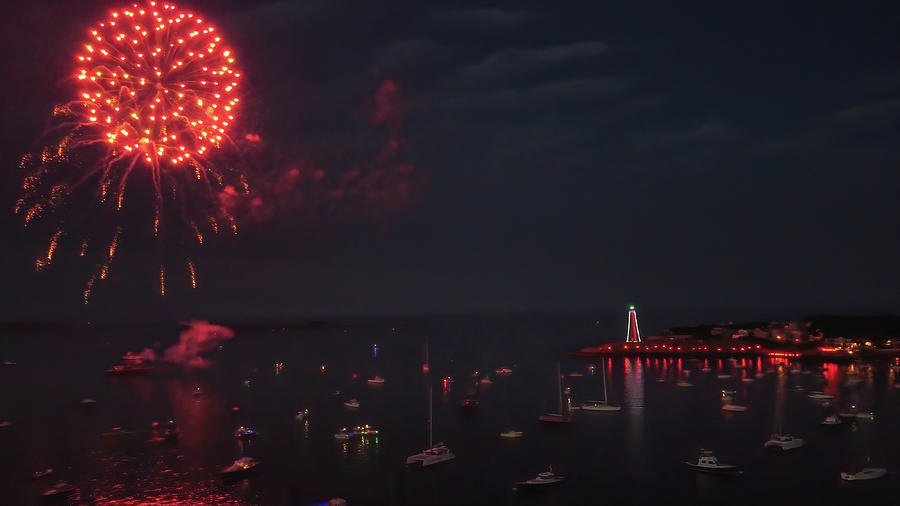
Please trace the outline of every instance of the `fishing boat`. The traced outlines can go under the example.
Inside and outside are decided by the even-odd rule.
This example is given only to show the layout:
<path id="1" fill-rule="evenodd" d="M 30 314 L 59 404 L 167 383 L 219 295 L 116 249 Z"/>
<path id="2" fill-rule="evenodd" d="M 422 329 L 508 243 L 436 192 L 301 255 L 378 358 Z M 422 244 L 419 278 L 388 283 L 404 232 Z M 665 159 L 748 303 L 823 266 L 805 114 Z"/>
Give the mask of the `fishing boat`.
<path id="1" fill-rule="evenodd" d="M 552 424 L 569 424 L 573 422 L 572 418 L 566 415 L 564 411 L 562 395 L 562 387 L 560 366 L 558 362 L 557 367 L 558 397 L 558 413 L 546 413 L 540 416 L 539 417 L 539 421 Z"/>
<path id="2" fill-rule="evenodd" d="M 60 498 L 68 496 L 74 493 L 76 489 L 74 486 L 64 481 L 60 481 L 55 484 L 41 493 L 41 495 L 49 500 L 50 499 Z"/>
<path id="3" fill-rule="evenodd" d="M 559 484 L 565 480 L 565 476 L 554 473 L 551 466 L 549 466 L 547 471 L 539 473 L 536 477 L 516 483 L 516 490 L 520 490 L 538 488 Z"/>
<path id="4" fill-rule="evenodd" d="M 690 470 L 700 472 L 715 474 L 733 475 L 743 473 L 738 465 L 720 463 L 714 455 L 712 451 L 701 449 L 697 459 L 692 461 L 685 461 L 684 463 Z"/>
<path id="5" fill-rule="evenodd" d="M 581 404 L 580 409 L 586 411 L 599 411 L 612 412 L 621 410 L 621 406 L 612 406 L 608 405 L 605 364 L 605 360 L 601 362 L 602 368 L 602 372 L 603 396 L 602 400 L 592 401 L 587 401 Z"/>
<path id="6" fill-rule="evenodd" d="M 442 463 L 453 459 L 456 457 L 444 443 L 433 444 L 433 423 L 432 388 L 429 386 L 429 401 L 428 405 L 429 409 L 427 423 L 427 449 L 417 454 L 410 456 L 406 459 L 406 465 L 410 467 L 426 467 Z"/>
<path id="7" fill-rule="evenodd" d="M 887 473 L 887 468 L 863 468 L 863 469 L 855 473 L 840 472 L 841 479 L 848 481 L 857 481 L 878 479 L 884 477 Z"/>

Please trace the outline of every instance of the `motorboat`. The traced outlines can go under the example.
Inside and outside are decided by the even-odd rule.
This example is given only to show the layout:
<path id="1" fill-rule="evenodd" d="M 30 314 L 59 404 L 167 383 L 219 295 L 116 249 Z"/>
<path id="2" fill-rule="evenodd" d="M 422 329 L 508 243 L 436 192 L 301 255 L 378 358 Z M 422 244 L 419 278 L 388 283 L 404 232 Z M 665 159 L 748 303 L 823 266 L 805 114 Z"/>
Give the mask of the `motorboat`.
<path id="1" fill-rule="evenodd" d="M 666 380 L 665 377 L 658 377 L 655 381 L 658 383 L 665 383 Z"/>
<path id="2" fill-rule="evenodd" d="M 751 383 L 755 381 L 755 379 L 750 377 L 745 377 L 740 380 L 744 383 Z"/>
<path id="3" fill-rule="evenodd" d="M 760 379 L 764 377 L 766 375 L 762 372 L 758 372 L 753 376 L 757 379 Z"/>
<path id="4" fill-rule="evenodd" d="M 383 377 L 379 376 L 376 375 L 376 376 L 367 380 L 368 385 L 378 386 L 383 385 L 385 381 Z"/>
<path id="5" fill-rule="evenodd" d="M 198 386 L 193 390 L 192 394 L 194 397 L 198 397 L 202 395 L 202 391 L 200 387 Z"/>
<path id="6" fill-rule="evenodd" d="M 486 377 L 481 378 L 480 383 L 483 385 L 489 385 L 493 383 L 493 381 L 488 376 L 484 376 Z"/>
<path id="7" fill-rule="evenodd" d="M 829 394 L 825 394 L 824 392 L 816 391 L 808 393 L 808 397 L 811 399 L 818 400 L 829 400 L 834 398 L 834 396 Z"/>
<path id="8" fill-rule="evenodd" d="M 39 479 L 48 476 L 54 472 L 55 471 L 51 468 L 45 468 L 47 469 L 40 470 L 32 473 L 32 479 Z"/>
<path id="9" fill-rule="evenodd" d="M 296 419 L 299 421 L 304 421 L 308 418 L 310 413 L 309 409 L 304 409 L 299 411 L 298 411 L 296 415 Z"/>
<path id="10" fill-rule="evenodd" d="M 115 438 L 125 436 L 133 435 L 136 433 L 133 431 L 124 430 L 120 427 L 113 427 L 111 430 L 100 434 L 101 437 L 108 438 Z"/>
<path id="11" fill-rule="evenodd" d="M 700 369 L 703 372 L 711 372 L 712 370 L 712 368 L 708 367 L 704 367 Z"/>
<path id="12" fill-rule="evenodd" d="M 567 375 L 570 377 L 582 377 L 585 375 L 579 372 L 571 372 Z"/>
<path id="13" fill-rule="evenodd" d="M 717 379 L 728 379 L 732 378 L 732 375 L 728 374 L 719 374 L 715 377 L 717 377 Z"/>
<path id="14" fill-rule="evenodd" d="M 477 398 L 471 397 L 465 397 L 459 408 L 465 413 L 474 413 L 478 411 L 480 404 Z"/>
<path id="15" fill-rule="evenodd" d="M 250 457 L 242 457 L 236 460 L 235 460 L 233 464 L 223 469 L 220 473 L 224 478 L 237 478 L 245 475 L 256 469 L 260 462 Z"/>
<path id="16" fill-rule="evenodd" d="M 794 392 L 802 392 L 804 391 L 804 387 L 800 385 L 796 385 L 790 389 Z"/>
<path id="17" fill-rule="evenodd" d="M 249 427 L 240 426 L 235 430 L 234 437 L 240 439 L 250 439 L 256 436 L 257 432 L 253 429 Z"/>
<path id="18" fill-rule="evenodd" d="M 495 374 L 499 376 L 507 376 L 511 374 L 513 370 L 507 367 L 501 367 L 495 370 Z"/>
<path id="19" fill-rule="evenodd" d="M 763 444 L 765 448 L 778 449 L 785 451 L 801 447 L 805 444 L 804 440 L 788 434 L 772 434 L 771 438 Z"/>
<path id="20" fill-rule="evenodd" d="M 365 437 L 373 435 L 377 435 L 379 431 L 367 425 L 357 426 L 352 429 L 342 428 L 341 430 L 334 434 L 334 438 L 340 440 L 346 440 Z"/>
<path id="21" fill-rule="evenodd" d="M 736 412 L 744 412 L 749 409 L 745 406 L 733 404 L 729 403 L 724 404 L 721 408 L 723 411 Z"/>
<path id="22" fill-rule="evenodd" d="M 536 477 L 516 483 L 516 489 L 529 489 L 537 487 L 543 487 L 558 484 L 565 480 L 565 476 L 554 473 L 551 465 L 547 471 L 539 473 Z"/>
<path id="23" fill-rule="evenodd" d="M 538 417 L 539 422 L 554 424 L 569 424 L 573 422 L 572 418 L 566 415 L 563 409 L 562 388 L 562 381 L 559 363 L 557 365 L 558 397 L 558 413 L 546 413 Z"/>
<path id="24" fill-rule="evenodd" d="M 0 428 L 3 428 L 11 426 L 11 422 L 7 421 L 0 421 Z"/>
<path id="25" fill-rule="evenodd" d="M 354 398 L 344 402 L 343 404 L 345 408 L 352 410 L 357 410 L 360 406 L 360 404 L 358 400 Z"/>
<path id="26" fill-rule="evenodd" d="M 676 383 L 676 386 L 681 387 L 692 387 L 695 386 L 691 383 L 685 380 L 681 380 Z"/>
<path id="27" fill-rule="evenodd" d="M 716 474 L 725 474 L 729 475 L 740 474 L 743 472 L 740 467 L 732 464 L 724 464 L 719 462 L 717 458 L 713 455 L 712 451 L 701 449 L 697 459 L 693 461 L 684 461 L 685 465 L 691 470 L 701 472 Z"/>
<path id="28" fill-rule="evenodd" d="M 505 431 L 500 433 L 500 436 L 504 438 L 509 438 L 511 439 L 516 438 L 520 438 L 524 436 L 524 434 L 522 431 L 518 431 L 511 429 Z"/>
<path id="29" fill-rule="evenodd" d="M 64 481 L 60 481 L 55 484 L 41 493 L 42 496 L 49 499 L 52 498 L 60 498 L 68 496 L 74 493 L 76 489 L 74 486 Z"/>
<path id="30" fill-rule="evenodd" d="M 887 473 L 887 468 L 863 468 L 863 469 L 855 473 L 840 472 L 841 479 L 848 481 L 857 481 L 878 479 L 884 477 Z"/>
<path id="31" fill-rule="evenodd" d="M 722 392 L 723 397 L 726 396 L 735 395 L 737 391 L 733 390 L 723 389 Z"/>
<path id="32" fill-rule="evenodd" d="M 87 408 L 96 406 L 97 401 L 95 399 L 91 398 L 84 398 L 80 400 L 80 405 L 83 407 Z"/>
<path id="33" fill-rule="evenodd" d="M 840 417 L 835 415 L 829 415 L 819 424 L 829 426 L 840 425 L 842 422 Z"/>
<path id="34" fill-rule="evenodd" d="M 427 449 L 417 454 L 408 457 L 406 461 L 406 465 L 412 467 L 426 467 L 438 464 L 454 459 L 455 455 L 449 449 L 446 444 L 442 443 L 433 444 L 433 422 L 432 417 L 433 413 L 432 400 L 432 388 L 429 388 L 428 417 Z"/>
<path id="35" fill-rule="evenodd" d="M 875 414 L 872 412 L 859 412 L 855 415 L 857 419 L 871 420 L 875 420 Z"/>
<path id="36" fill-rule="evenodd" d="M 154 369 L 152 366 L 139 364 L 122 364 L 116 365 L 106 369 L 106 373 L 112 375 L 130 375 L 145 374 L 153 371 Z"/>

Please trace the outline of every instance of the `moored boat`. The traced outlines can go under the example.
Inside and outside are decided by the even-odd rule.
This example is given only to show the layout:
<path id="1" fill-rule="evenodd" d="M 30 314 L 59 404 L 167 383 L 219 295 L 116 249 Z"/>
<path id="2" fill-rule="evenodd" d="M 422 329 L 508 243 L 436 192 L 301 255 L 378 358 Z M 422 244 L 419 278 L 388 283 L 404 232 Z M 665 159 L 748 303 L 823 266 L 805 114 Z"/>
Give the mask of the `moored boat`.
<path id="1" fill-rule="evenodd" d="M 699 454 L 696 460 L 684 462 L 687 467 L 693 471 L 715 474 L 733 475 L 743 473 L 738 465 L 720 463 L 717 458 L 713 455 L 712 451 L 701 449 Z"/>

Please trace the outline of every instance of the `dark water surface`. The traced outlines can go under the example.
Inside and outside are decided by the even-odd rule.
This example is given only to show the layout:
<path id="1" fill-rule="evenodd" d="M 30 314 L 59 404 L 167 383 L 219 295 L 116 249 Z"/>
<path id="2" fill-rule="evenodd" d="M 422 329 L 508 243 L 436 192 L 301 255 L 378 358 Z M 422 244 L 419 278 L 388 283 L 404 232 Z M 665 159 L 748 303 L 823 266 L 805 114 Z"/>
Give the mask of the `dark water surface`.
<path id="1" fill-rule="evenodd" d="M 536 417 L 556 407 L 556 361 L 565 372 L 579 371 L 585 376 L 565 379 L 576 401 L 597 398 L 600 387 L 599 368 L 592 376 L 588 361 L 565 356 L 573 347 L 620 339 L 622 321 L 597 324 L 581 317 L 435 317 L 320 330 L 241 331 L 211 356 L 213 368 L 190 372 L 167 366 L 145 376 L 109 377 L 103 371 L 128 351 L 138 351 L 159 341 L 165 347 L 177 340 L 178 327 L 73 328 L 35 332 L 4 331 L 0 360 L 17 361 L 17 365 L 0 368 L 0 418 L 13 424 L 0 430 L 0 504 L 40 504 L 40 493 L 57 479 L 68 480 L 80 489 L 75 502 L 89 504 L 316 504 L 341 496 L 352 505 L 383 504 L 900 504 L 900 388 L 886 363 L 859 370 L 860 385 L 844 386 L 847 367 L 825 363 L 825 373 L 791 374 L 787 366 L 752 383 L 715 378 L 728 362 L 711 361 L 712 373 L 699 372 L 704 362 L 652 359 L 607 360 L 610 402 L 624 407 L 619 413 L 575 413 L 576 423 L 569 431 L 541 427 Z M 405 458 L 424 449 L 428 384 L 434 388 L 435 439 L 447 442 L 458 458 L 425 470 L 406 470 Z M 691 474 L 682 464 L 702 447 L 713 449 L 722 461 L 743 465 L 746 472 L 735 479 Z M 538 494 L 522 495 L 512 490 L 513 484 L 550 466 L 570 478 L 561 487 Z M 777 405 L 786 431 L 808 440 L 807 446 L 778 456 L 765 453 L 762 446 L 774 426 Z M 216 472 L 244 454 L 262 461 L 257 473 L 245 481 L 223 485 Z M 887 466 L 892 473 L 881 481 L 850 486 L 839 479 L 839 471 L 861 468 L 868 457 L 870 466 Z M 851 404 L 876 412 L 876 419 L 826 427 L 818 424 L 826 415 Z M 178 445 L 151 442 L 151 422 L 174 418 L 183 433 Z M 476 387 L 481 409 L 474 416 L 460 413 L 460 401 L 475 385 L 470 376 L 476 371 L 489 374 L 495 383 Z M 366 441 L 338 442 L 332 434 L 342 427 L 369 423 L 381 432 Z M 745 414 L 720 411 L 722 388 L 737 390 L 734 402 L 751 408 Z M 836 394 L 833 407 L 824 407 L 806 397 L 811 389 Z M 232 434 L 238 425 L 254 426 L 260 436 L 249 442 L 236 441 Z M 745 361 L 747 375 L 774 367 L 767 359 Z M 113 425 L 136 431 L 131 437 L 101 438 Z M 523 439 L 505 440 L 498 434 L 508 426 L 526 432 Z M 31 480 L 31 472 L 48 467 L 56 469 L 53 479 Z M 426 377 L 421 370 L 426 339 L 430 344 L 431 372 Z M 691 370 L 692 387 L 679 387 L 674 383 L 683 370 Z M 358 412 L 346 411 L 341 402 L 353 396 L 361 401 Z M 364 380 L 377 374 L 387 379 L 382 387 L 369 387 Z M 98 400 L 95 409 L 81 409 L 78 401 L 85 396 Z M 312 411 L 307 424 L 293 418 L 301 407 Z M 512 376 L 497 379 L 494 368 L 511 366 Z M 446 390 L 439 379 L 446 375 L 455 379 Z M 275 362 L 286 364 L 277 374 Z"/>

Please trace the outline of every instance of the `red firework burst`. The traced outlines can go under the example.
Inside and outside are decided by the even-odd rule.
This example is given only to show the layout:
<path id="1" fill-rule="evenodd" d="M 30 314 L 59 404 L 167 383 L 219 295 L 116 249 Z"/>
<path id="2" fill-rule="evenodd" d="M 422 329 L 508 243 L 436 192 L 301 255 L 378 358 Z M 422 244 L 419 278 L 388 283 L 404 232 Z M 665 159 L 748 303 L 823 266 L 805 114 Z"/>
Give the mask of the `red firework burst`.
<path id="1" fill-rule="evenodd" d="M 165 203 L 177 203 L 178 215 L 201 245 L 203 240 L 202 226 L 217 232 L 223 219 L 236 234 L 236 220 L 219 205 L 214 192 L 230 179 L 237 178 L 237 186 L 246 190 L 246 179 L 235 170 L 222 171 L 209 162 L 213 152 L 231 142 L 228 133 L 235 121 L 241 75 L 235 68 L 235 56 L 214 26 L 193 13 L 180 10 L 174 4 L 152 1 L 109 13 L 109 18 L 88 30 L 89 38 L 77 55 L 78 67 L 74 76 L 78 86 L 76 100 L 56 107 L 53 115 L 61 119 L 62 140 L 43 149 L 39 157 L 25 156 L 23 165 L 34 164 L 38 168 L 23 180 L 23 195 L 16 207 L 26 226 L 47 212 L 60 208 L 79 187 L 91 186 L 95 200 L 121 211 L 130 175 L 141 170 L 151 175 L 153 195 L 152 233 L 159 236 Z M 86 303 L 96 279 L 105 279 L 122 230 L 117 226 L 110 245 L 85 288 L 84 298 Z M 52 236 L 48 251 L 35 262 L 38 271 L 50 264 L 63 232 L 62 225 Z M 195 263 L 186 259 L 192 287 L 196 286 Z M 88 152 L 89 162 L 73 161 L 75 150 Z M 160 267 L 160 292 L 165 293 L 165 271 Z M 84 256 L 88 241 L 81 240 L 79 255 Z"/>

